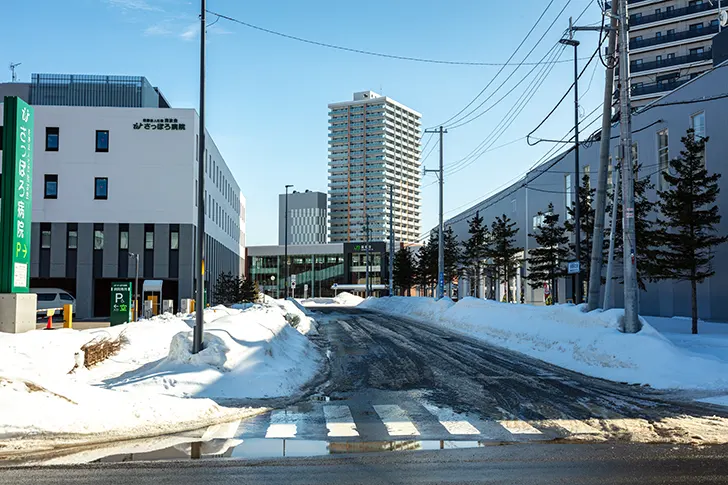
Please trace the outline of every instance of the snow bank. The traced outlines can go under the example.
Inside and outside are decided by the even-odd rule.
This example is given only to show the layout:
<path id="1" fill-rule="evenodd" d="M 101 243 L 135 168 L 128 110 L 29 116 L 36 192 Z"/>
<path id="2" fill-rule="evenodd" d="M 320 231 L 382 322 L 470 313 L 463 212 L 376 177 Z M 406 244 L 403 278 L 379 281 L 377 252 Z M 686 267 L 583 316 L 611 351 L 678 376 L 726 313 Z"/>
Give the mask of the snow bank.
<path id="1" fill-rule="evenodd" d="M 301 316 L 299 327 L 309 325 L 310 318 L 303 315 L 292 302 L 277 302 L 273 305 L 257 305 L 244 311 L 223 308 L 205 311 L 204 350 L 197 354 L 190 353 L 192 332 L 188 330 L 171 336 L 167 355 L 158 361 L 106 382 L 112 389 L 133 390 L 187 397 L 208 397 L 222 399 L 266 398 L 293 395 L 316 376 L 321 360 L 320 352 L 302 333 L 288 324 L 285 315 L 291 312 Z"/>
<path id="2" fill-rule="evenodd" d="M 302 306 L 338 305 L 347 306 L 356 306 L 365 300 L 360 297 L 347 292 L 340 292 L 336 297 L 330 298 L 313 298 L 301 300 Z"/>
<path id="3" fill-rule="evenodd" d="M 705 357 L 679 348 L 658 332 L 643 319 L 643 329 L 635 336 L 619 332 L 620 309 L 584 313 L 581 306 L 566 305 L 544 306 L 518 305 L 471 298 L 466 298 L 456 303 L 445 299 L 438 301 L 428 298 L 404 297 L 366 299 L 359 307 L 394 315 L 411 317 L 446 327 L 455 331 L 582 373 L 615 381 L 646 384 L 659 388 L 680 388 L 719 389 L 728 388 L 728 361 Z"/>

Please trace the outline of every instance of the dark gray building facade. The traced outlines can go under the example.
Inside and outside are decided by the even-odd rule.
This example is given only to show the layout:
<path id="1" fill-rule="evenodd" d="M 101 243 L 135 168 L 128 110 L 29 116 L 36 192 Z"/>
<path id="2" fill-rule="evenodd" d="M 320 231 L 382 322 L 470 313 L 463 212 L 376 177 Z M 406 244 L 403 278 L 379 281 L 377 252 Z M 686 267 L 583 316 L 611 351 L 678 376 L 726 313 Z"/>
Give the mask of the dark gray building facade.
<path id="1" fill-rule="evenodd" d="M 288 194 L 288 245 L 313 244 L 325 244 L 327 240 L 327 193 L 306 190 L 302 192 L 294 191 Z M 279 245 L 285 244 L 285 233 L 286 221 L 285 217 L 286 199 L 286 194 L 279 194 Z"/>

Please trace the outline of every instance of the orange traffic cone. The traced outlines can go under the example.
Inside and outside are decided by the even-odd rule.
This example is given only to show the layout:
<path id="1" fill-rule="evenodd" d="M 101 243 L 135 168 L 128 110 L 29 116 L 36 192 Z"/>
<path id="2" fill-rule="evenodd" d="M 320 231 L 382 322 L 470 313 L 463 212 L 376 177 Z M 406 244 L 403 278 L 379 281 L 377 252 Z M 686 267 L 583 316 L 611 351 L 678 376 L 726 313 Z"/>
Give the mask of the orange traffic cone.
<path id="1" fill-rule="evenodd" d="M 48 315 L 48 318 L 47 325 L 45 329 L 47 330 L 51 330 L 53 329 L 52 324 L 52 315 Z"/>

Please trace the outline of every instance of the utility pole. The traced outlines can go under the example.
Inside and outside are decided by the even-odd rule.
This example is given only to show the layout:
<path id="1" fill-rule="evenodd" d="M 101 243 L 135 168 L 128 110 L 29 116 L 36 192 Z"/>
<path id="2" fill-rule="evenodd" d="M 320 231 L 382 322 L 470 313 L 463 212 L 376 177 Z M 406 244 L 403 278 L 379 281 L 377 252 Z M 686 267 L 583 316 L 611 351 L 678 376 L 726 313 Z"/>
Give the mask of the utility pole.
<path id="1" fill-rule="evenodd" d="M 619 72 L 620 94 L 620 141 L 622 180 L 623 204 L 623 252 L 624 274 L 624 300 L 625 310 L 623 327 L 626 333 L 637 333 L 640 329 L 638 314 L 638 290 L 636 276 L 636 245 L 634 211 L 634 188 L 633 179 L 631 117 L 629 52 L 628 15 L 627 0 L 619 0 L 620 11 L 619 40 L 620 54 L 619 58 L 620 66 Z"/>
<path id="2" fill-rule="evenodd" d="M 394 235 L 393 224 L 393 193 L 394 185 L 389 183 L 390 198 L 389 196 L 389 231 L 390 235 L 389 260 L 389 296 L 394 296 L 393 270 L 394 250 L 395 239 Z"/>
<path id="3" fill-rule="evenodd" d="M 288 183 L 285 187 L 285 197 L 284 208 L 285 212 L 284 217 L 284 267 L 285 278 L 284 287 L 284 299 L 287 299 L 289 296 L 289 279 L 288 248 L 288 189 L 294 186 Z"/>
<path id="4" fill-rule="evenodd" d="M 606 193 L 610 147 L 612 107 L 612 99 L 614 87 L 614 76 L 618 7 L 618 3 L 613 1 L 611 7 L 609 31 L 608 30 L 607 65 L 605 76 L 605 87 L 604 91 L 599 164 L 595 203 L 595 221 L 593 231 L 590 265 L 588 304 L 588 311 L 594 311 L 599 305 L 602 263 L 603 256 L 602 252 L 604 237 L 605 211 L 606 205 Z M 606 295 L 611 283 L 608 277 L 605 289 L 605 309 L 607 300 Z M 617 185 L 613 185 L 616 194 Z M 610 235 L 610 241 L 614 238 Z"/>
<path id="5" fill-rule="evenodd" d="M 17 82 L 17 77 L 15 69 L 23 63 L 15 63 L 11 62 L 10 65 L 11 77 L 12 83 Z"/>
<path id="6" fill-rule="evenodd" d="M 370 259 L 369 244 L 369 218 L 368 213 L 365 213 L 365 296 L 368 298 L 370 295 L 370 276 L 369 265 Z"/>
<path id="7" fill-rule="evenodd" d="M 198 199 L 197 224 L 196 287 L 196 297 L 197 303 L 195 315 L 195 326 L 193 330 L 193 354 L 200 352 L 203 348 L 204 302 L 204 286 L 205 270 L 204 266 L 205 218 L 205 147 L 205 54 L 206 28 L 206 0 L 201 0 L 200 24 L 201 28 L 200 35 L 200 90 L 198 159 Z"/>
<path id="8" fill-rule="evenodd" d="M 611 226 L 609 242 L 609 249 L 606 276 L 606 281 L 603 308 L 605 311 L 611 306 L 611 296 L 613 272 L 613 268 L 615 244 L 615 235 L 616 229 L 618 200 L 619 174 L 619 170 L 613 170 L 613 196 L 611 220 Z"/>
<path id="9" fill-rule="evenodd" d="M 437 174 L 439 181 L 439 214 L 438 237 L 438 282 L 436 299 L 441 299 L 444 295 L 444 234 L 443 211 L 443 195 L 444 173 L 443 169 L 444 165 L 444 156 L 443 135 L 448 132 L 441 126 L 436 130 L 425 130 L 425 133 L 439 133 L 440 152 L 439 169 L 435 170 L 424 170 L 425 173 L 434 172 Z"/>
<path id="10" fill-rule="evenodd" d="M 134 295 L 134 321 L 138 321 L 138 287 L 139 265 L 139 254 L 130 252 L 129 257 L 135 259 L 135 272 Z"/>
<path id="11" fill-rule="evenodd" d="M 568 32 L 570 37 L 559 40 L 561 44 L 572 46 L 574 50 L 574 128 L 575 152 L 574 179 L 573 183 L 574 193 L 574 220 L 575 258 L 579 266 L 579 271 L 574 274 L 574 297 L 576 305 L 581 303 L 583 299 L 582 294 L 583 290 L 581 272 L 581 250 L 580 246 L 581 240 L 581 212 L 579 200 L 580 174 L 580 165 L 579 156 L 580 152 L 579 131 L 579 107 L 578 84 L 579 75 L 578 70 L 578 51 L 579 41 L 572 38 L 575 31 L 602 31 L 601 27 L 591 26 L 578 27 L 573 25 L 572 18 L 570 18 Z"/>

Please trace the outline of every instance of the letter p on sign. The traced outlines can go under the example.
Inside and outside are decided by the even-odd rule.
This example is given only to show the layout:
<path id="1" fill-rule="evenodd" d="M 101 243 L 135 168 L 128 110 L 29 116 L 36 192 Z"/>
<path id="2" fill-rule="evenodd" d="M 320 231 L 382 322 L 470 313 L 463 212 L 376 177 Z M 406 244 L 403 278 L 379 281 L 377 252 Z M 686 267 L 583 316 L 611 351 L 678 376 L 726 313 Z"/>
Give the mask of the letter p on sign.
<path id="1" fill-rule="evenodd" d="M 118 303 L 123 301 L 124 297 L 125 296 L 121 293 L 116 293 L 115 296 L 115 303 Z"/>

